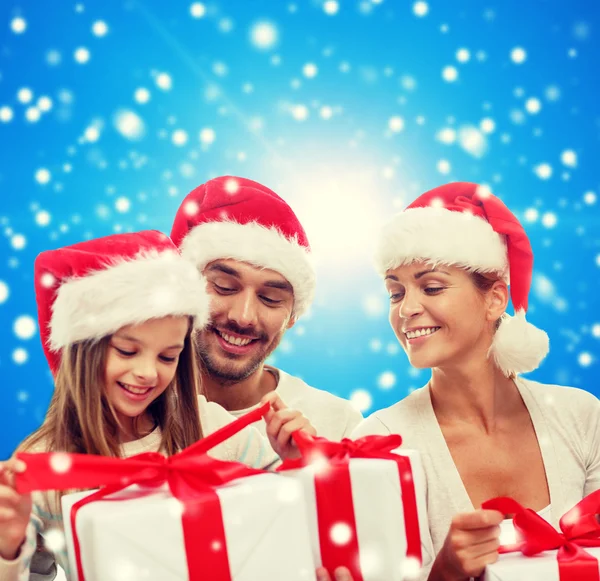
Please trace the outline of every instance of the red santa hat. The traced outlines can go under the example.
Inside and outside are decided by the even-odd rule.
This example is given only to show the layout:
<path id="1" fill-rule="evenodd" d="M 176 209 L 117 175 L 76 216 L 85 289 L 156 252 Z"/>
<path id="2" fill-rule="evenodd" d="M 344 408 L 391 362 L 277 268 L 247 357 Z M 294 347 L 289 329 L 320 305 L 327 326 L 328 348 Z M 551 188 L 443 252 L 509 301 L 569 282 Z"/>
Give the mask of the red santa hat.
<path id="1" fill-rule="evenodd" d="M 270 189 L 252 180 L 229 176 L 223 176 L 211 180 L 193 190 L 183 201 L 178 210 L 172 227 L 171 238 L 180 249 L 183 256 L 191 261 L 201 272 L 208 263 L 218 259 L 234 259 L 279 272 L 292 285 L 294 293 L 294 314 L 299 317 L 308 307 L 314 297 L 315 275 L 310 248 L 304 229 L 288 204 Z"/>
<path id="2" fill-rule="evenodd" d="M 159 231 L 144 231 L 136 233 L 116 234 L 41 253 L 35 261 L 34 272 L 39 325 L 44 351 L 53 373 L 59 368 L 61 350 L 68 345 L 89 339 L 96 340 L 113 333 L 123 326 L 141 323 L 154 318 L 169 316 L 187 315 L 193 317 L 195 328 L 205 327 L 209 317 L 209 301 L 203 277 L 189 262 L 183 259 L 169 237 Z"/>
<path id="3" fill-rule="evenodd" d="M 496 274 L 510 284 L 510 295 L 515 313 L 514 317 L 505 316 L 495 335 L 490 354 L 506 376 L 535 370 L 549 351 L 549 341 L 546 333 L 527 322 L 525 318 L 532 276 L 533 254 L 529 240 L 521 224 L 504 203 L 485 188 L 472 183 L 456 182 L 439 187 L 424 193 L 386 225 L 380 238 L 376 258 L 377 268 L 383 276 L 387 270 L 416 261 L 422 260 L 435 264 L 453 265 L 475 272 Z"/>

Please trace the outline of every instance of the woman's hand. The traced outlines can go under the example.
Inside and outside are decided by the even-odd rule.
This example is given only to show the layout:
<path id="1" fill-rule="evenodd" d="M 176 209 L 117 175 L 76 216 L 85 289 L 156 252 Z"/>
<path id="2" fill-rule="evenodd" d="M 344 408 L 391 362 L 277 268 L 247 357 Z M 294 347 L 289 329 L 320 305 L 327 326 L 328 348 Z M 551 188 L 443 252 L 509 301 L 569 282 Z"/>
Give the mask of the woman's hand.
<path id="1" fill-rule="evenodd" d="M 298 430 L 303 430 L 312 435 L 316 435 L 316 431 L 304 415 L 300 411 L 289 409 L 276 392 L 270 392 L 262 398 L 261 403 L 270 402 L 271 407 L 265 416 L 266 428 L 266 432 L 272 446 L 275 451 L 282 459 L 295 458 L 299 457 L 299 452 L 292 438 L 292 433 Z"/>
<path id="2" fill-rule="evenodd" d="M 504 516 L 498 511 L 481 509 L 472 512 L 455 515 L 452 520 L 450 528 L 443 546 L 435 560 L 428 581 L 464 581 L 482 574 L 486 566 L 498 560 L 498 549 L 500 545 L 500 525 Z"/>
<path id="3" fill-rule="evenodd" d="M 25 464 L 21 461 L 13 458 L 4 462 L 0 462 L 0 557 L 6 560 L 13 560 L 18 556 L 19 550 L 25 539 L 32 508 L 31 494 L 20 495 L 15 489 L 15 474 L 25 471 Z"/>

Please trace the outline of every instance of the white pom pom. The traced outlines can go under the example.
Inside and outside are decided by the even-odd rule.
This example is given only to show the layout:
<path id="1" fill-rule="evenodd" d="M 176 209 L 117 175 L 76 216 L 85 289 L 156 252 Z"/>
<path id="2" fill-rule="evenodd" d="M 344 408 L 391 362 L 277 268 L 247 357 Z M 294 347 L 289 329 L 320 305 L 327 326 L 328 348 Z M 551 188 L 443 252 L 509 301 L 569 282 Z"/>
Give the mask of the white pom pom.
<path id="1" fill-rule="evenodd" d="M 546 333 L 526 321 L 524 311 L 519 311 L 512 317 L 506 315 L 496 333 L 489 353 L 494 359 L 498 366 L 507 377 L 516 374 L 532 371 L 538 367 L 549 351 L 549 339 Z"/>

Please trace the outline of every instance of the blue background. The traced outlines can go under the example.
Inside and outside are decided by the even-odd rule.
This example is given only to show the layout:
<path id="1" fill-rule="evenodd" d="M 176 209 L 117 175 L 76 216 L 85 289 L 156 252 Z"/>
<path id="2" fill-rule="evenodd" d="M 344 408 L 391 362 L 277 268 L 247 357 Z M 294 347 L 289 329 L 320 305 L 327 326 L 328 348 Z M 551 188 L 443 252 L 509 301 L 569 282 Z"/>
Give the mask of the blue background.
<path id="1" fill-rule="evenodd" d="M 228 1 L 197 3 L 179 1 L 45 2 L 2 0 L 0 12 L 0 457 L 5 457 L 42 421 L 53 386 L 39 342 L 32 278 L 33 259 L 40 251 L 119 231 L 155 228 L 168 232 L 178 204 L 192 187 L 220 174 L 242 175 L 265 183 L 288 200 L 304 222 L 318 260 L 318 293 L 312 312 L 287 333 L 272 362 L 315 385 L 354 399 L 366 414 L 394 402 L 427 381 L 428 373 L 411 370 L 387 323 L 387 296 L 370 263 L 372 244 L 379 223 L 428 188 L 456 179 L 486 184 L 521 217 L 530 235 L 536 258 L 529 318 L 551 335 L 552 353 L 532 378 L 577 386 L 598 394 L 598 268 L 600 264 L 598 225 L 600 103 L 599 92 L 598 2 L 533 0 L 447 1 L 362 0 Z"/>

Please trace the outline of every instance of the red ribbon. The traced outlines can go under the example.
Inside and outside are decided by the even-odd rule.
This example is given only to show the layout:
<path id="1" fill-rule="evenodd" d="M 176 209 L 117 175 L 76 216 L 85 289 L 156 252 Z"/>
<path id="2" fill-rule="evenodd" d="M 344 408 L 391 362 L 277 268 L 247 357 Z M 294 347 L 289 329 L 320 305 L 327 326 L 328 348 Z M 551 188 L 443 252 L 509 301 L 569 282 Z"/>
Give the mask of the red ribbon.
<path id="1" fill-rule="evenodd" d="M 301 431 L 292 434 L 302 458 L 287 460 L 277 469 L 281 471 L 302 468 L 316 461 L 326 459 L 328 469 L 315 473 L 315 489 L 318 517 L 320 550 L 323 566 L 332 574 L 337 567 L 344 566 L 350 570 L 354 581 L 364 581 L 360 568 L 356 523 L 353 505 L 351 480 L 349 466 L 350 458 L 386 459 L 395 462 L 398 468 L 402 496 L 407 546 L 407 555 L 422 561 L 421 544 L 416 497 L 410 460 L 406 457 L 391 452 L 402 444 L 402 439 L 399 435 L 381 436 L 367 436 L 356 440 L 344 439 L 340 442 L 333 442 L 323 438 L 313 437 Z M 334 525 L 341 522 L 348 525 L 352 532 L 351 540 L 344 545 L 334 543 L 331 537 L 331 530 Z"/>
<path id="2" fill-rule="evenodd" d="M 155 452 L 141 454 L 127 458 L 119 458 L 79 454 L 55 453 L 20 453 L 16 456 L 27 464 L 25 472 L 16 475 L 16 489 L 21 494 L 34 491 L 62 490 L 103 487 L 73 505 L 70 516 L 78 578 L 85 581 L 81 559 L 80 544 L 76 529 L 76 517 L 79 510 L 85 505 L 116 493 L 134 484 L 153 489 L 167 482 L 171 494 L 183 503 L 182 521 L 186 555 L 190 581 L 201 581 L 209 570 L 214 581 L 232 581 L 220 503 L 215 488 L 235 479 L 265 472 L 238 463 L 216 460 L 207 455 L 208 451 L 265 415 L 270 404 L 266 403 L 169 458 Z M 140 491 L 126 498 L 142 497 L 148 492 Z"/>
<path id="3" fill-rule="evenodd" d="M 600 547 L 600 524 L 596 517 L 600 512 L 600 490 L 587 496 L 561 517 L 559 524 L 561 532 L 559 532 L 533 510 L 524 507 L 511 498 L 501 497 L 484 502 L 481 508 L 495 510 L 505 514 L 513 514 L 513 524 L 520 537 L 520 542 L 513 546 L 500 548 L 501 553 L 520 551 L 526 556 L 532 556 L 544 551 L 558 549 L 557 560 L 558 560 L 560 581 L 600 581 L 599 565 L 597 559 L 585 551 L 582 547 Z"/>

